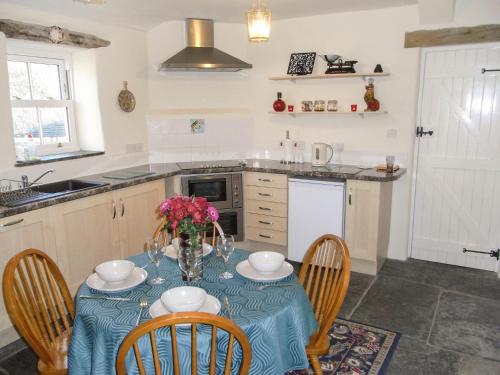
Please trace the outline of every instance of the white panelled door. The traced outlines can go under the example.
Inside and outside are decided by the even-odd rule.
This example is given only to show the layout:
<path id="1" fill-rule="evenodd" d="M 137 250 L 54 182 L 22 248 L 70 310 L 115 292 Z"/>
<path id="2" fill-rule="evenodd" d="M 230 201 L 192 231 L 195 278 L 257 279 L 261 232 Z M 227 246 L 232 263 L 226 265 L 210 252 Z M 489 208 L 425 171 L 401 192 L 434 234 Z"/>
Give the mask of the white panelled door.
<path id="1" fill-rule="evenodd" d="M 482 73 L 482 69 L 500 69 L 500 44 L 470 45 L 423 50 L 423 56 L 419 119 L 418 124 L 425 131 L 432 130 L 434 134 L 417 137 L 417 160 L 411 257 L 426 260 L 494 271 L 498 266 L 498 261 L 490 256 L 463 252 L 463 248 L 484 251 L 500 248 L 500 72 L 496 71 Z"/>

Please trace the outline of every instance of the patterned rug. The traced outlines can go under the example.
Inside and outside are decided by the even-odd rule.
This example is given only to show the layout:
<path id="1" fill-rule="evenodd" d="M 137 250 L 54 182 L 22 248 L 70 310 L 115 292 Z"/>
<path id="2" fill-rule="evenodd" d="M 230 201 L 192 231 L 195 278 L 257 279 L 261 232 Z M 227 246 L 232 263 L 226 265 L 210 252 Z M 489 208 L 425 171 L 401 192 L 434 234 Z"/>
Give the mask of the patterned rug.
<path id="1" fill-rule="evenodd" d="M 400 334 L 395 332 L 341 319 L 337 319 L 329 334 L 330 338 L 330 350 L 328 354 L 320 358 L 321 365 L 324 375 L 383 375 L 388 366 L 399 341 Z M 288 372 L 286 375 L 304 375 L 313 373 L 311 369 Z"/>

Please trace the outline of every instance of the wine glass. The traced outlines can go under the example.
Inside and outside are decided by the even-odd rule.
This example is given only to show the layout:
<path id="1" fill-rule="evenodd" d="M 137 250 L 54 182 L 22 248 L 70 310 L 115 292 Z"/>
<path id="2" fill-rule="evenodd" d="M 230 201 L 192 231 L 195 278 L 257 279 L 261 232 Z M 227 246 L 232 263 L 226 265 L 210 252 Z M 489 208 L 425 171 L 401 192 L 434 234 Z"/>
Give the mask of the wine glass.
<path id="1" fill-rule="evenodd" d="M 230 279 L 234 277 L 233 273 L 229 272 L 227 269 L 227 264 L 229 260 L 230 256 L 234 250 L 234 237 L 231 235 L 227 235 L 224 237 L 221 236 L 217 237 L 217 248 L 223 258 L 224 262 L 224 271 L 219 276 L 220 278 L 225 279 Z"/>
<path id="2" fill-rule="evenodd" d="M 156 277 L 151 279 L 151 284 L 157 285 L 165 283 L 165 279 L 160 276 L 159 271 L 159 266 L 162 259 L 164 255 L 162 243 L 157 240 L 146 240 L 146 251 L 148 256 L 150 260 L 156 267 Z"/>
<path id="3" fill-rule="evenodd" d="M 184 249 L 180 248 L 178 252 L 178 264 L 180 269 L 186 276 L 189 285 L 197 270 L 199 268 L 200 258 L 194 249 Z"/>

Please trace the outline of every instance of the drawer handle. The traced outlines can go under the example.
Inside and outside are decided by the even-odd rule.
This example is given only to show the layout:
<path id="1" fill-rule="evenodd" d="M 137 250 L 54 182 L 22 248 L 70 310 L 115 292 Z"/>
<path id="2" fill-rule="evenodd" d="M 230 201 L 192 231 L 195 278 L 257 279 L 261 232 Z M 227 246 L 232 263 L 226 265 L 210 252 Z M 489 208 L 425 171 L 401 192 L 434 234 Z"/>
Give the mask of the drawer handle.
<path id="1" fill-rule="evenodd" d="M 4 224 L 0 224 L 0 227 L 7 227 L 15 225 L 20 223 L 24 221 L 25 220 L 21 218 L 21 219 L 16 220 L 14 221 L 8 222 Z"/>
<path id="2" fill-rule="evenodd" d="M 258 195 L 261 196 L 268 197 L 272 197 L 272 194 L 268 193 L 260 193 L 259 191 Z"/>
<path id="3" fill-rule="evenodd" d="M 269 235 L 260 234 L 259 232 L 259 236 L 263 238 L 270 239 L 273 237 Z"/>
<path id="4" fill-rule="evenodd" d="M 262 178 L 257 179 L 262 182 L 273 182 L 273 181 L 272 179 Z"/>
<path id="5" fill-rule="evenodd" d="M 267 225 L 271 225 L 274 223 L 272 222 L 265 221 L 259 220 L 258 220 L 259 223 Z"/>
<path id="6" fill-rule="evenodd" d="M 267 211 L 271 211 L 273 209 L 268 207 L 263 207 L 259 206 L 258 208 L 261 210 Z"/>

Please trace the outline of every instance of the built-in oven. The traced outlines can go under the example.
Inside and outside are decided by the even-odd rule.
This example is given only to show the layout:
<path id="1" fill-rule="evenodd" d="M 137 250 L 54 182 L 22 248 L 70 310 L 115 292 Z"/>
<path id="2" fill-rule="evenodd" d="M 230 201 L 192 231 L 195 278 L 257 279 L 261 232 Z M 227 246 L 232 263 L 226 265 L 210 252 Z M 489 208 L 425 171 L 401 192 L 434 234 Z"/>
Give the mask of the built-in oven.
<path id="1" fill-rule="evenodd" d="M 230 234 L 234 236 L 236 241 L 243 241 L 244 237 L 243 214 L 243 200 L 242 177 L 241 173 L 218 173 L 214 174 L 194 175 L 181 176 L 181 190 L 183 195 L 204 197 L 218 209 L 220 215 L 218 221 L 222 228 L 225 234 Z"/>

